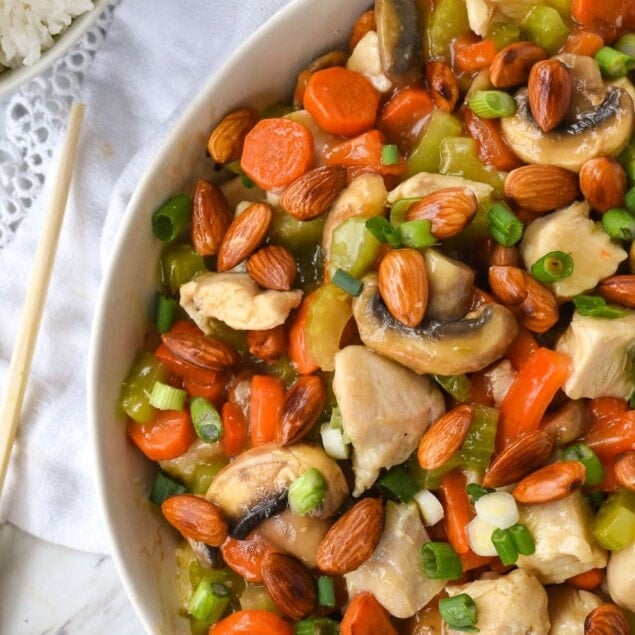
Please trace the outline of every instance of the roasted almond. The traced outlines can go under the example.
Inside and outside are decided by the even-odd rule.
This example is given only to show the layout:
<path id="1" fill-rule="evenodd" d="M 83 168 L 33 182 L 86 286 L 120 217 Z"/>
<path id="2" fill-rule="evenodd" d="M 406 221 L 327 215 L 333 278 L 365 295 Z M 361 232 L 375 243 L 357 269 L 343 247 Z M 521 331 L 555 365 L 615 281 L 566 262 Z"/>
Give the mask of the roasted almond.
<path id="1" fill-rule="evenodd" d="M 605 212 L 612 208 L 618 208 L 624 206 L 624 199 L 627 188 L 627 178 L 624 170 L 617 160 L 607 157 L 595 157 L 583 162 L 579 174 L 580 188 L 583 195 L 592 207 L 600 212 Z"/>
<path id="2" fill-rule="evenodd" d="M 298 220 L 305 221 L 314 219 L 327 212 L 330 206 L 347 184 L 347 171 L 343 166 L 335 165 L 317 167 L 307 172 L 290 184 L 284 191 L 280 200 L 281 207 L 289 214 Z"/>
<path id="3" fill-rule="evenodd" d="M 547 59 L 548 55 L 546 50 L 530 41 L 520 41 L 507 45 L 496 54 L 490 66 L 490 81 L 495 88 L 509 88 L 523 84 L 527 82 L 531 68 L 537 61 Z"/>
<path id="4" fill-rule="evenodd" d="M 443 415 L 432 424 L 424 434 L 419 443 L 417 454 L 419 465 L 426 470 L 433 470 L 444 464 L 461 446 L 464 441 L 473 418 L 474 412 L 473 406 L 464 404 L 454 408 Z"/>
<path id="5" fill-rule="evenodd" d="M 512 484 L 520 480 L 535 470 L 545 465 L 551 456 L 555 445 L 553 437 L 549 430 L 539 429 L 523 434 L 511 443 L 494 458 L 484 475 L 483 486 L 497 488 Z"/>
<path id="6" fill-rule="evenodd" d="M 247 272 L 254 281 L 265 289 L 283 291 L 291 289 L 297 274 L 297 266 L 293 254 L 285 247 L 272 245 L 260 249 L 249 257 L 246 264 Z"/>
<path id="7" fill-rule="evenodd" d="M 231 269 L 253 253 L 264 239 L 271 223 L 273 213 L 270 205 L 263 202 L 254 202 L 232 221 L 224 236 L 217 254 L 217 271 L 222 272 Z"/>
<path id="8" fill-rule="evenodd" d="M 289 445 L 299 440 L 313 427 L 322 412 L 326 399 L 326 390 L 320 377 L 313 375 L 300 376 L 286 393 L 278 428 L 276 432 L 276 443 L 281 446 Z"/>
<path id="9" fill-rule="evenodd" d="M 631 629 L 628 621 L 621 609 L 616 605 L 612 603 L 604 603 L 592 610 L 586 617 L 584 623 L 584 635 L 631 635 Z"/>
<path id="10" fill-rule="evenodd" d="M 178 494 L 165 499 L 161 505 L 162 512 L 167 521 L 173 526 L 186 538 L 202 542 L 213 547 L 219 547 L 225 540 L 228 533 L 228 526 L 219 507 L 203 498 L 192 494 Z"/>
<path id="11" fill-rule="evenodd" d="M 521 260 L 518 248 L 516 246 L 508 247 L 498 244 L 493 247 L 490 257 L 489 264 L 493 266 L 510 266 L 519 267 L 521 263 Z"/>
<path id="12" fill-rule="evenodd" d="M 389 251 L 382 259 L 378 269 L 378 287 L 380 295 L 393 317 L 406 326 L 413 327 L 419 324 L 423 318 L 427 306 L 428 296 L 428 277 L 425 259 L 419 251 L 409 248 L 402 248 Z"/>
<path id="13" fill-rule="evenodd" d="M 536 62 L 531 69 L 528 82 L 528 97 L 531 112 L 536 123 L 544 132 L 548 132 L 562 122 L 573 101 L 574 95 L 574 80 L 571 70 L 563 63 L 557 59 L 551 58 Z"/>
<path id="14" fill-rule="evenodd" d="M 526 273 L 524 270 L 516 266 L 506 265 L 495 265 L 489 267 L 488 274 L 488 282 L 493 293 L 497 296 L 501 303 L 508 307 L 516 307 L 524 302 L 528 294 L 528 289 Z"/>
<path id="15" fill-rule="evenodd" d="M 162 342 L 171 353 L 183 361 L 198 367 L 214 371 L 224 370 L 238 363 L 240 356 L 233 347 L 217 339 L 207 336 L 202 333 L 173 333 L 169 332 L 161 335 Z"/>
<path id="16" fill-rule="evenodd" d="M 413 220 L 426 219 L 431 221 L 431 234 L 442 240 L 453 236 L 463 229 L 473 218 L 477 209 L 477 200 L 475 194 L 470 188 L 462 187 L 451 187 L 437 190 L 409 206 L 406 215 L 406 220 Z"/>
<path id="17" fill-rule="evenodd" d="M 233 218 L 233 212 L 223 192 L 217 185 L 205 180 L 200 180 L 196 183 L 192 199 L 191 239 L 195 251 L 202 256 L 214 255 L 218 252 L 222 239 L 231 223 Z"/>
<path id="18" fill-rule="evenodd" d="M 566 205 L 574 201 L 579 194 L 578 179 L 576 174 L 558 166 L 533 164 L 517 168 L 508 173 L 504 186 L 504 194 L 517 205 L 531 212 L 547 212 Z"/>
<path id="19" fill-rule="evenodd" d="M 294 620 L 299 620 L 307 616 L 315 609 L 317 602 L 317 595 L 315 583 L 311 574 L 301 562 L 290 555 L 279 553 L 269 553 L 263 560 L 261 570 L 264 585 L 271 599 L 280 612 Z"/>
<path id="20" fill-rule="evenodd" d="M 635 450 L 630 450 L 619 454 L 615 459 L 614 466 L 615 477 L 618 483 L 623 487 L 635 493 Z"/>
<path id="21" fill-rule="evenodd" d="M 363 37 L 370 31 L 376 31 L 375 12 L 373 8 L 361 14 L 354 24 L 349 38 L 348 45 L 349 51 L 351 52 Z"/>
<path id="22" fill-rule="evenodd" d="M 455 109 L 459 96 L 459 88 L 457 80 L 450 66 L 444 62 L 435 60 L 427 62 L 425 66 L 425 75 L 431 97 L 434 104 L 441 110 L 449 113 Z"/>
<path id="23" fill-rule="evenodd" d="M 245 136 L 258 121 L 260 116 L 255 108 L 244 107 L 233 111 L 224 116 L 213 130 L 209 138 L 207 147 L 210 155 L 217 163 L 224 163 L 234 161 L 240 158 Z"/>
<path id="24" fill-rule="evenodd" d="M 597 288 L 598 292 L 608 301 L 617 303 L 631 308 L 635 308 L 635 274 L 624 274 L 612 276 L 601 281 Z"/>
<path id="25" fill-rule="evenodd" d="M 560 461 L 545 466 L 525 477 L 517 484 L 512 493 L 517 502 L 527 504 L 537 504 L 553 502 L 565 498 L 580 488 L 584 484 L 586 469 L 580 461 Z"/>
<path id="26" fill-rule="evenodd" d="M 563 406 L 551 414 L 543 418 L 541 424 L 541 428 L 552 434 L 556 445 L 561 446 L 572 442 L 583 435 L 589 427 L 590 423 L 585 401 L 581 399 L 569 401 Z"/>
<path id="27" fill-rule="evenodd" d="M 269 329 L 248 331 L 246 337 L 248 348 L 250 354 L 269 363 L 274 362 L 287 352 L 287 335 L 285 325 L 280 325 Z"/>
<path id="28" fill-rule="evenodd" d="M 328 531 L 320 543 L 316 558 L 317 566 L 320 571 L 334 575 L 342 575 L 357 568 L 371 556 L 378 544 L 384 529 L 384 507 L 380 498 L 365 498 L 356 503 L 337 520 Z"/>

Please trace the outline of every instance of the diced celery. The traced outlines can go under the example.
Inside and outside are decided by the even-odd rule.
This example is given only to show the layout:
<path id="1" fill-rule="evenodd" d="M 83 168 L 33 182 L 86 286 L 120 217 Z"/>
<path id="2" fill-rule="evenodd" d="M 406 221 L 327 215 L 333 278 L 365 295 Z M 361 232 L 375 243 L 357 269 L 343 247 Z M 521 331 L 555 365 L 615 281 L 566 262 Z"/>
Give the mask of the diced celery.
<path id="1" fill-rule="evenodd" d="M 606 501 L 602 504 L 593 521 L 591 531 L 594 537 L 601 546 L 609 550 L 615 551 L 623 548 L 635 539 L 635 493 L 624 489 L 620 489 L 610 495 Z"/>
<path id="2" fill-rule="evenodd" d="M 210 463 L 201 463 L 196 466 L 192 480 L 190 484 L 193 493 L 199 495 L 205 495 L 209 487 L 209 486 L 220 470 L 226 465 L 228 461 L 222 457 L 218 457 L 218 459 Z"/>
<path id="3" fill-rule="evenodd" d="M 301 254 L 321 241 L 325 217 L 321 216 L 313 220 L 307 221 L 301 221 L 296 219 L 284 211 L 279 209 L 274 211 L 272 221 L 269 232 L 269 236 L 272 243 L 286 247 L 296 256 Z"/>
<path id="4" fill-rule="evenodd" d="M 264 610 L 279 614 L 280 613 L 264 586 L 259 584 L 247 583 L 239 598 L 241 610 Z"/>
<path id="5" fill-rule="evenodd" d="M 180 286 L 190 280 L 196 275 L 207 270 L 203 259 L 193 248 L 190 244 L 182 243 L 169 245 L 162 253 L 160 261 L 161 265 L 162 282 L 169 289 L 170 293 L 175 294 L 179 291 Z"/>
<path id="6" fill-rule="evenodd" d="M 453 375 L 449 376 L 433 375 L 436 382 L 451 396 L 457 401 L 463 403 L 467 402 L 470 397 L 470 389 L 471 387 L 469 378 L 463 374 L 461 375 Z"/>
<path id="7" fill-rule="evenodd" d="M 428 22 L 426 48 L 427 56 L 431 58 L 442 56 L 449 58 L 451 43 L 453 39 L 468 32 L 470 29 L 465 0 L 438 0 Z"/>
<path id="8" fill-rule="evenodd" d="M 282 381 L 286 386 L 290 386 L 297 378 L 298 374 L 288 357 L 285 355 L 272 362 L 267 364 L 267 372 L 275 376 Z"/>
<path id="9" fill-rule="evenodd" d="M 393 227 L 397 227 L 406 220 L 406 216 L 408 208 L 412 203 L 419 201 L 422 197 L 414 197 L 410 198 L 405 198 L 397 200 L 391 207 L 389 219 L 390 223 Z"/>
<path id="10" fill-rule="evenodd" d="M 521 39 L 521 33 L 519 25 L 514 24 L 494 24 L 491 28 L 486 37 L 494 41 L 496 49 L 500 50 L 506 46 Z"/>
<path id="11" fill-rule="evenodd" d="M 499 412 L 497 409 L 476 404 L 472 422 L 459 452 L 461 464 L 472 469 L 483 472 L 489 464 L 494 451 Z"/>
<path id="12" fill-rule="evenodd" d="M 230 345 L 238 351 L 241 355 L 245 355 L 248 351 L 248 347 L 246 339 L 246 331 L 237 330 L 233 329 L 225 323 L 220 320 L 210 318 L 207 323 L 209 331 L 209 336 Z"/>
<path id="13" fill-rule="evenodd" d="M 420 467 L 415 455 L 405 463 L 407 469 L 414 482 L 418 485 L 420 489 L 436 489 L 440 486 L 443 476 L 455 468 L 460 467 L 461 463 L 458 451 L 440 467 L 432 470 L 425 470 Z"/>
<path id="14" fill-rule="evenodd" d="M 529 40 L 545 48 L 552 56 L 563 44 L 570 32 L 563 20 L 559 12 L 553 7 L 541 5 L 535 5 L 527 15 L 524 22 L 524 28 Z"/>
<path id="15" fill-rule="evenodd" d="M 369 269 L 377 257 L 379 251 L 380 243 L 371 232 L 366 229 L 366 218 L 353 217 L 344 221 L 334 229 L 332 236 L 329 263 L 329 272 L 331 279 L 338 269 L 342 269 L 355 278 L 361 278 Z"/>
<path id="16" fill-rule="evenodd" d="M 547 4 L 557 10 L 560 15 L 563 19 L 568 19 L 571 14 L 571 6 L 572 0 L 547 0 Z"/>

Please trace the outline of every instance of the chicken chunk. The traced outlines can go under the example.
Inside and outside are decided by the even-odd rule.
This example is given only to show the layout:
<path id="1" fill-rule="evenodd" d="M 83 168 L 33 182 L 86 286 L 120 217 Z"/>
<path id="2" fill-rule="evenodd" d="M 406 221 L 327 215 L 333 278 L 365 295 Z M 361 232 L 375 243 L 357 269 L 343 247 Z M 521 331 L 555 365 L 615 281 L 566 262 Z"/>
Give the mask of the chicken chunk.
<path id="1" fill-rule="evenodd" d="M 466 187 L 471 189 L 479 202 L 484 200 L 491 196 L 493 190 L 492 186 L 482 183 L 474 181 L 458 176 L 424 172 L 419 172 L 401 183 L 388 193 L 387 200 L 389 204 L 394 204 L 397 200 L 405 198 L 423 197 L 440 189 L 452 187 Z"/>
<path id="2" fill-rule="evenodd" d="M 591 513 L 587 501 L 577 492 L 561 500 L 546 504 L 519 505 L 520 523 L 525 525 L 532 534 L 536 546 L 535 553 L 529 556 L 521 555 L 516 563 L 518 567 L 532 571 L 543 584 L 562 583 L 568 578 L 591 569 L 606 567 L 607 557 L 605 550 L 596 544 L 590 532 L 589 526 Z"/>
<path id="3" fill-rule="evenodd" d="M 635 613 L 635 540 L 631 544 L 618 551 L 612 552 L 609 558 L 607 569 L 607 576 L 608 590 L 614 602 L 623 608 Z"/>
<path id="4" fill-rule="evenodd" d="M 348 60 L 346 65 L 349 70 L 355 71 L 366 76 L 376 89 L 382 93 L 390 90 L 393 86 L 392 81 L 387 77 L 382 68 L 380 53 L 378 34 L 374 31 L 370 31 L 363 36 L 353 50 Z"/>
<path id="5" fill-rule="evenodd" d="M 384 531 L 379 543 L 370 558 L 355 570 L 345 575 L 349 598 L 363 591 L 370 591 L 384 607 L 394 616 L 400 618 L 409 618 L 429 602 L 444 587 L 444 581 L 430 579 L 425 576 L 421 562 L 421 546 L 429 540 L 415 503 L 401 504 L 390 501 L 386 503 Z"/>
<path id="6" fill-rule="evenodd" d="M 511 2 L 508 0 L 466 0 L 466 7 L 470 29 L 479 35 L 486 37 L 491 26 L 497 22 L 521 22 L 533 6 L 539 4 L 539 0 L 515 0 Z"/>
<path id="7" fill-rule="evenodd" d="M 550 626 L 546 591 L 534 575 L 521 569 L 516 569 L 506 575 L 480 579 L 463 585 L 451 585 L 446 588 L 448 595 L 455 596 L 464 593 L 468 594 L 475 602 L 477 618 L 476 628 L 484 635 L 548 635 Z M 448 628 L 445 633 L 457 634 L 460 632 Z"/>
<path id="8" fill-rule="evenodd" d="M 585 635 L 584 622 L 587 615 L 595 608 L 604 602 L 600 597 L 590 592 L 576 589 L 568 585 L 553 586 L 548 590 L 549 615 L 551 626 L 550 635 Z"/>
<path id="9" fill-rule="evenodd" d="M 217 319 L 237 330 L 265 330 L 283 324 L 291 311 L 301 303 L 302 291 L 298 289 L 287 291 L 261 290 L 247 273 L 232 272 L 218 273 L 206 272 L 180 287 L 180 304 L 203 331 L 209 333 L 209 319 Z"/>
<path id="10" fill-rule="evenodd" d="M 380 470 L 403 462 L 412 454 L 429 425 L 444 412 L 444 401 L 440 392 L 426 376 L 419 375 L 399 364 L 385 358 L 362 346 L 349 346 L 336 353 L 333 389 L 341 412 L 343 429 L 351 440 L 353 451 L 352 463 L 355 474 L 355 488 L 353 494 L 358 496 L 375 482 Z"/>

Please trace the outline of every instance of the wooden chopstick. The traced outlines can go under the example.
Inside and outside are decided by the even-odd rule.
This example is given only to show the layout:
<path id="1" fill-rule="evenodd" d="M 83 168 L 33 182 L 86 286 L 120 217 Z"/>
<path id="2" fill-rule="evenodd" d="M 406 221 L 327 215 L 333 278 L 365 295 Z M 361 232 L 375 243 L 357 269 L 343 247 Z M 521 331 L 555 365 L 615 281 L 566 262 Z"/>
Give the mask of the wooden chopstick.
<path id="1" fill-rule="evenodd" d="M 9 367 L 3 403 L 0 409 L 0 496 L 1 494 L 20 417 L 23 400 L 46 297 L 69 191 L 72 174 L 77 152 L 79 135 L 85 109 L 84 104 L 75 102 L 72 106 L 67 129 L 59 161 L 58 169 L 47 214 L 43 224 L 30 278 L 16 341 Z"/>

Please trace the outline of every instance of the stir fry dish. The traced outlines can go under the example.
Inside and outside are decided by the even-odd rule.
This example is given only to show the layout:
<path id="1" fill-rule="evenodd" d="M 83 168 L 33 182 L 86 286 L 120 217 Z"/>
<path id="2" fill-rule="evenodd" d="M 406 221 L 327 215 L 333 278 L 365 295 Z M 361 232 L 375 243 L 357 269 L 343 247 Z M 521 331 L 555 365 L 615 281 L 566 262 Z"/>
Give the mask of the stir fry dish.
<path id="1" fill-rule="evenodd" d="M 120 398 L 130 440 L 158 467 L 149 500 L 177 538 L 175 592 L 193 633 L 388 635 L 469 632 L 492 634 L 631 633 L 635 622 L 635 92 L 635 3 L 623 0 L 378 0 L 352 25 L 341 25 L 350 36 L 341 49 L 324 51 L 298 73 L 289 101 L 260 109 L 241 103 L 209 128 L 209 175 L 148 213 L 156 239 L 163 241 L 155 321 L 123 384 Z"/>

